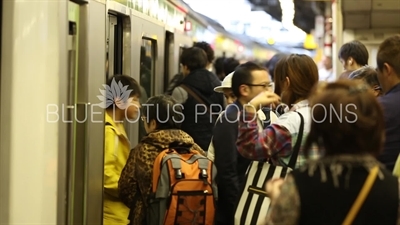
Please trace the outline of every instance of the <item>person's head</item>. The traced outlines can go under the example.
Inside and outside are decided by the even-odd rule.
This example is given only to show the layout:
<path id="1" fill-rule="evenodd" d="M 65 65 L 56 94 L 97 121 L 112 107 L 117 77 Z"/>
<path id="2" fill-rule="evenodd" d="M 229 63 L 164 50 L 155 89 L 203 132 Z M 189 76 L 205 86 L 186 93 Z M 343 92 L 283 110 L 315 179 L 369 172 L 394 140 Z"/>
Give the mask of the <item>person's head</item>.
<path id="1" fill-rule="evenodd" d="M 183 119 L 182 106 L 176 103 L 176 102 L 171 96 L 165 95 L 158 95 L 148 99 L 146 103 L 142 108 L 142 116 L 141 118 L 144 124 L 145 129 L 147 133 L 149 133 L 155 130 L 176 129 L 180 129 Z"/>
<path id="2" fill-rule="evenodd" d="M 273 85 L 271 82 L 270 77 L 266 69 L 252 62 L 247 62 L 240 65 L 236 69 L 233 75 L 232 80 L 232 90 L 235 96 L 237 97 L 241 104 L 246 104 L 252 99 L 260 93 L 266 90 L 273 91 Z"/>
<path id="3" fill-rule="evenodd" d="M 389 90 L 400 82 L 400 35 L 396 35 L 391 37 L 390 37 L 383 41 L 380 45 L 378 50 L 377 59 L 377 65 L 378 79 L 381 85 L 382 89 L 384 93 L 388 92 Z"/>
<path id="4" fill-rule="evenodd" d="M 380 84 L 377 77 L 377 73 L 376 70 L 368 66 L 365 66 L 355 71 L 350 74 L 349 79 L 353 79 L 351 80 L 357 79 L 361 80 L 367 83 L 371 88 L 371 90 L 374 94 L 377 97 L 381 95 L 381 89 Z"/>
<path id="5" fill-rule="evenodd" d="M 343 154 L 371 154 L 377 157 L 382 149 L 384 141 L 384 116 L 380 105 L 377 100 L 369 90 L 368 85 L 359 80 L 341 80 L 331 83 L 322 83 L 315 87 L 316 92 L 310 99 L 312 118 L 311 129 L 305 144 L 305 150 L 306 156 L 313 144 L 317 144 L 320 149 L 325 149 L 325 154 L 329 156 Z"/>
<path id="6" fill-rule="evenodd" d="M 223 93 L 226 99 L 227 103 L 227 104 L 231 104 L 235 102 L 237 98 L 236 97 L 232 90 L 232 79 L 234 72 L 232 72 L 226 76 L 222 82 L 220 86 L 214 88 L 214 91 L 219 93 Z"/>
<path id="7" fill-rule="evenodd" d="M 325 56 L 323 59 L 323 64 L 324 68 L 328 70 L 331 69 L 332 69 L 332 58 L 329 56 Z"/>
<path id="8" fill-rule="evenodd" d="M 236 68 L 240 65 L 239 61 L 232 57 L 228 58 L 227 57 L 224 61 L 224 72 L 225 74 L 229 74 L 235 71 Z"/>
<path id="9" fill-rule="evenodd" d="M 216 74 L 220 80 L 223 80 L 226 74 L 224 71 L 224 65 L 225 57 L 220 57 L 216 59 L 214 63 L 214 66 Z"/>
<path id="10" fill-rule="evenodd" d="M 194 47 L 196 47 L 200 48 L 204 50 L 207 56 L 207 63 L 208 61 L 207 66 L 208 66 L 212 63 L 215 57 L 214 55 L 214 51 L 210 45 L 206 42 L 197 42 L 192 46 Z"/>
<path id="11" fill-rule="evenodd" d="M 183 75 L 187 75 L 191 72 L 200 69 L 205 69 L 208 63 L 206 54 L 201 48 L 195 47 L 184 49 L 180 57 L 180 63 L 182 67 L 182 71 Z"/>
<path id="12" fill-rule="evenodd" d="M 369 53 L 365 45 L 360 42 L 355 40 L 347 43 L 342 46 L 339 51 L 338 56 L 338 57 L 340 61 L 343 66 L 344 70 L 355 70 L 363 66 L 368 64 Z"/>
<path id="13" fill-rule="evenodd" d="M 137 81 L 131 77 L 126 75 L 115 75 L 107 81 L 107 87 L 105 91 L 107 100 L 106 109 L 108 112 L 114 111 L 113 115 L 117 116 L 118 120 L 127 117 L 127 119 L 136 119 L 138 116 L 140 105 L 139 99 L 141 95 L 140 87 Z M 110 93 L 113 97 L 113 99 L 108 99 Z"/>
<path id="14" fill-rule="evenodd" d="M 279 61 L 280 60 L 288 55 L 284 54 L 285 53 L 278 53 L 276 54 L 266 63 L 266 67 L 268 70 L 270 77 L 271 75 L 271 80 L 274 80 L 274 73 L 276 65 Z"/>
<path id="15" fill-rule="evenodd" d="M 317 84 L 319 80 L 318 69 L 313 59 L 306 55 L 292 54 L 282 59 L 276 65 L 274 77 L 275 77 L 274 84 L 275 82 L 275 93 L 281 96 L 282 102 L 290 107 L 291 107 L 297 102 L 308 98 L 313 87 Z"/>

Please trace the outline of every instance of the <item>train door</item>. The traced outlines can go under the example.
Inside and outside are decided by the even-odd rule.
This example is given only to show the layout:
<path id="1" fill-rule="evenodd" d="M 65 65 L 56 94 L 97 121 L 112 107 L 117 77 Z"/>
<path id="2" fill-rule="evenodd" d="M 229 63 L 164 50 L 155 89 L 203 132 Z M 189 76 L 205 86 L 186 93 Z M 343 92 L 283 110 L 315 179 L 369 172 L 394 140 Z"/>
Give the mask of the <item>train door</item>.
<path id="1" fill-rule="evenodd" d="M 131 21 L 133 27 L 137 28 L 136 32 L 132 33 L 133 53 L 132 61 L 134 66 L 132 68 L 133 74 L 138 74 L 137 78 L 142 89 L 141 93 L 142 95 L 140 100 L 143 105 L 151 96 L 163 94 L 164 90 L 164 57 L 165 52 L 164 48 L 165 36 L 166 35 L 164 25 L 154 19 L 144 15 L 139 15 L 132 11 L 133 16 Z M 137 133 L 131 136 L 131 145 L 135 146 L 142 137 L 146 134 L 143 122 L 141 121 L 132 133 L 136 131 Z"/>
<path id="2" fill-rule="evenodd" d="M 99 89 L 104 83 L 104 64 L 105 55 L 104 51 L 105 35 L 105 4 L 95 1 L 90 2 L 83 0 L 68 1 L 68 20 L 69 30 L 67 42 L 68 54 L 68 65 L 67 69 L 68 77 L 66 84 L 67 90 L 66 120 L 64 121 L 67 125 L 67 151 L 64 156 L 67 160 L 66 171 L 67 181 L 65 187 L 66 198 L 60 195 L 59 200 L 60 204 L 65 204 L 65 212 L 59 212 L 58 221 L 62 224 L 74 225 L 85 224 L 102 224 L 103 217 L 102 213 L 103 191 L 103 164 L 104 160 L 102 152 L 104 144 L 104 110 L 98 102 Z"/>

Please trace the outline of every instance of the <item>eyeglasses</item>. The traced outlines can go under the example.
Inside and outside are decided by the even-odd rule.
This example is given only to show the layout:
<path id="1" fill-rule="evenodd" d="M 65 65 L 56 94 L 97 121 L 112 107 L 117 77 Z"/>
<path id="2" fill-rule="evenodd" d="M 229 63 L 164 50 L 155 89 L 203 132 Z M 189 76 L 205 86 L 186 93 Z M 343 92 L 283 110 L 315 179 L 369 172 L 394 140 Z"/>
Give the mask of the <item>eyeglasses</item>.
<path id="1" fill-rule="evenodd" d="M 263 89 L 273 89 L 274 87 L 274 83 L 270 82 L 272 83 L 267 83 L 255 84 L 251 84 L 245 83 L 245 85 L 256 87 L 256 86 L 263 87 L 265 88 Z"/>

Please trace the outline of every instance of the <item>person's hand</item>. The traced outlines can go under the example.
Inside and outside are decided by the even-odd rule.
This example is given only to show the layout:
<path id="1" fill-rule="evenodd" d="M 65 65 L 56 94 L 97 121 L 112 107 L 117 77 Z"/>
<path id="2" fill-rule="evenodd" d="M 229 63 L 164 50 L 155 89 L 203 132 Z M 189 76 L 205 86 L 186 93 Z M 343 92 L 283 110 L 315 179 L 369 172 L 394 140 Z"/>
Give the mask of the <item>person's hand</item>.
<path id="1" fill-rule="evenodd" d="M 266 185 L 266 191 L 271 199 L 271 201 L 274 201 L 280 194 L 282 184 L 283 186 L 284 180 L 285 179 L 279 178 L 275 178 L 277 179 L 272 179 L 267 182 Z"/>
<path id="2" fill-rule="evenodd" d="M 268 91 L 263 91 L 255 97 L 249 102 L 249 106 L 246 108 L 255 108 L 251 111 L 256 111 L 260 109 L 262 106 L 266 106 L 272 108 L 272 109 L 276 107 L 280 102 L 280 97 L 276 94 L 274 92 Z"/>

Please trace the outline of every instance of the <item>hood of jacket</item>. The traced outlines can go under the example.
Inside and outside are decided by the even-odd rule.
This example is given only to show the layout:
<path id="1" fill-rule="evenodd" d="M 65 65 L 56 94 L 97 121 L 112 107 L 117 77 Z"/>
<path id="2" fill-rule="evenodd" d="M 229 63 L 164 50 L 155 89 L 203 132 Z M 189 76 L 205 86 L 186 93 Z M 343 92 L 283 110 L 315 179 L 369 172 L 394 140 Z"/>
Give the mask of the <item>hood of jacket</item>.
<path id="1" fill-rule="evenodd" d="M 167 130 L 158 130 L 151 132 L 142 139 L 141 142 L 144 143 L 154 146 L 160 149 L 166 149 L 170 147 L 184 147 L 193 148 L 197 150 L 199 150 L 196 148 L 199 148 L 190 135 L 183 131 L 178 129 L 169 129 Z"/>
<path id="2" fill-rule="evenodd" d="M 200 70 L 195 70 L 190 73 L 186 76 L 182 82 L 182 83 L 190 86 L 193 87 L 202 94 L 206 96 L 211 96 L 214 92 L 214 88 L 221 85 L 221 82 L 215 74 L 206 69 L 198 69 Z"/>

